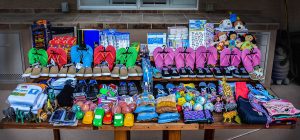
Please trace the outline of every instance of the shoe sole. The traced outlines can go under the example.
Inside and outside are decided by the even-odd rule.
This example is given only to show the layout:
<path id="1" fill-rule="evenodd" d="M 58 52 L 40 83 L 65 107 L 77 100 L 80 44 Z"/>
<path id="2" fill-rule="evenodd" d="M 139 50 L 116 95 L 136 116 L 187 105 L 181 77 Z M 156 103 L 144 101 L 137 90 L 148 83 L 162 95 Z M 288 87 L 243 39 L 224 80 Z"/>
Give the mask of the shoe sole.
<path id="1" fill-rule="evenodd" d="M 66 77 L 68 75 L 66 74 L 58 74 L 58 77 Z"/>
<path id="2" fill-rule="evenodd" d="M 48 74 L 40 74 L 40 76 L 44 77 L 48 77 L 50 75 Z"/>
<path id="3" fill-rule="evenodd" d="M 250 78 L 249 74 L 248 76 L 241 76 L 241 78 Z"/>
<path id="4" fill-rule="evenodd" d="M 120 79 L 127 79 L 129 77 L 127 76 L 123 76 L 125 77 L 120 77 Z"/>
<path id="5" fill-rule="evenodd" d="M 216 78 L 223 78 L 223 76 L 213 76 Z M 226 78 L 227 78 L 227 77 L 226 76 Z"/>
<path id="6" fill-rule="evenodd" d="M 67 77 L 70 77 L 73 78 L 77 76 L 74 74 L 67 74 Z"/>
<path id="7" fill-rule="evenodd" d="M 181 78 L 187 78 L 189 76 L 187 75 L 180 75 Z"/>
<path id="8" fill-rule="evenodd" d="M 81 77 L 85 76 L 83 75 L 85 74 L 76 74 L 76 76 Z"/>
<path id="9" fill-rule="evenodd" d="M 102 76 L 102 74 L 93 74 L 93 77 L 98 77 Z"/>
<path id="10" fill-rule="evenodd" d="M 180 78 L 180 76 L 173 76 L 170 78 L 176 79 Z"/>
<path id="11" fill-rule="evenodd" d="M 116 78 L 119 77 L 119 74 L 111 74 L 111 78 L 112 77 Z"/>
<path id="12" fill-rule="evenodd" d="M 41 76 L 39 75 L 30 75 L 30 78 L 34 78 L 32 79 L 38 78 Z"/>
<path id="13" fill-rule="evenodd" d="M 110 76 L 112 74 L 110 73 L 102 73 L 103 76 Z"/>
<path id="14" fill-rule="evenodd" d="M 162 79 L 171 79 L 171 77 L 162 77 Z"/>
<path id="15" fill-rule="evenodd" d="M 242 76 L 233 74 L 233 77 L 240 78 L 242 78 Z"/>
<path id="16" fill-rule="evenodd" d="M 201 76 L 198 75 L 195 77 L 200 78 L 205 78 L 205 75 Z"/>
<path id="17" fill-rule="evenodd" d="M 143 76 L 143 73 L 139 73 L 138 76 Z"/>
<path id="18" fill-rule="evenodd" d="M 59 75 L 57 74 L 49 74 L 49 77 L 57 77 Z"/>
<path id="19" fill-rule="evenodd" d="M 212 75 L 205 75 L 205 77 L 210 78 L 215 77 Z"/>
<path id="20" fill-rule="evenodd" d="M 224 76 L 227 78 L 233 78 L 233 76 Z"/>
<path id="21" fill-rule="evenodd" d="M 196 78 L 196 74 L 195 76 L 190 76 L 190 75 L 187 77 L 192 78 Z"/>
<path id="22" fill-rule="evenodd" d="M 138 76 L 138 74 L 136 73 L 132 74 L 128 74 L 128 76 Z"/>
<path id="23" fill-rule="evenodd" d="M 84 77 L 92 77 L 94 75 L 92 74 L 84 74 Z"/>

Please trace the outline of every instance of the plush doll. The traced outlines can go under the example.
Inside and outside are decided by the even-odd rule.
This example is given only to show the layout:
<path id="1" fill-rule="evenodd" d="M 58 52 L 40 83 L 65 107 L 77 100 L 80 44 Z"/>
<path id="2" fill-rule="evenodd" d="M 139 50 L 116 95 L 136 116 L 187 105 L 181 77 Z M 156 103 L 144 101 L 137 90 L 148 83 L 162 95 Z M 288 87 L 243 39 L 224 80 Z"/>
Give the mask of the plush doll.
<path id="1" fill-rule="evenodd" d="M 214 106 L 214 111 L 218 113 L 221 113 L 224 107 L 224 105 L 220 97 L 217 97 L 216 100 L 217 101 Z"/>
<path id="2" fill-rule="evenodd" d="M 244 31 L 246 31 L 247 30 L 245 26 L 245 23 L 240 20 L 236 20 L 233 24 L 235 31 L 239 32 Z"/>
<path id="3" fill-rule="evenodd" d="M 249 33 L 245 34 L 242 38 L 241 36 L 241 41 L 243 41 L 237 44 L 237 45 L 240 49 L 241 50 L 247 49 L 252 50 L 253 48 L 257 48 L 256 44 L 256 40 L 255 36 Z"/>
<path id="4" fill-rule="evenodd" d="M 216 45 L 216 47 L 218 51 L 222 51 L 225 47 L 226 46 L 228 46 L 229 41 L 228 43 L 227 38 L 228 38 L 226 32 L 219 32 L 217 35 L 217 40 L 218 38 L 217 42 L 215 42 L 211 45 Z"/>
<path id="5" fill-rule="evenodd" d="M 230 19 L 225 19 L 221 21 L 219 27 L 215 29 L 222 32 L 227 31 L 233 31 L 234 30 L 233 27 L 232 23 Z"/>
<path id="6" fill-rule="evenodd" d="M 237 39 L 237 33 L 233 31 L 231 31 L 228 36 L 228 45 L 229 43 L 228 48 L 232 49 L 238 46 L 236 45 L 241 42 Z"/>

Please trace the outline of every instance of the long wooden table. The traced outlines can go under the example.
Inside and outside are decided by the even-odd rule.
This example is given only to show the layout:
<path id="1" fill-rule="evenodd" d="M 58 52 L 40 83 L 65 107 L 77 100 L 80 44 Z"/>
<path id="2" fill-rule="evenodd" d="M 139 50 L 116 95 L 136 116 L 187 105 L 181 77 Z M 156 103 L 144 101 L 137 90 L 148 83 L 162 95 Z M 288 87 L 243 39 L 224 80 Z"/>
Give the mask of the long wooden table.
<path id="1" fill-rule="evenodd" d="M 163 131 L 163 140 L 181 140 L 181 130 L 204 130 L 205 132 L 204 136 L 204 140 L 214 140 L 214 134 L 216 129 L 293 129 L 296 127 L 296 124 L 276 124 L 272 125 L 268 128 L 266 128 L 264 124 L 245 124 L 227 123 L 223 123 L 222 115 L 218 114 L 214 114 L 215 123 L 209 124 L 197 124 L 199 123 L 186 124 L 181 121 L 174 123 L 159 124 L 157 123 L 136 123 L 131 127 L 115 127 L 112 125 L 104 125 L 101 127 L 95 127 L 91 125 L 86 125 L 79 122 L 78 126 L 74 127 L 70 126 L 54 126 L 46 122 L 38 123 L 32 123 L 26 122 L 23 124 L 12 121 L 13 120 L 2 119 L 0 123 L 0 129 L 53 129 L 54 140 L 60 140 L 60 129 L 82 129 L 86 130 L 107 131 L 114 131 L 114 140 L 130 140 L 130 130 L 138 131 L 142 131 L 153 130 Z"/>

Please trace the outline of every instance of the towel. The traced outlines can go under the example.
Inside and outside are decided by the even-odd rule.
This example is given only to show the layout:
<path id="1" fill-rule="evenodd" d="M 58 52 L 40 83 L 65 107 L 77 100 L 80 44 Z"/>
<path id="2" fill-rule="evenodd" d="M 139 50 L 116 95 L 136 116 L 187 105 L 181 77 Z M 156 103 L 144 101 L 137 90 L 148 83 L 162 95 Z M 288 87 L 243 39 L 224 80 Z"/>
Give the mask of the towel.
<path id="1" fill-rule="evenodd" d="M 8 98 L 8 102 L 11 104 L 21 104 L 31 106 L 35 105 L 39 96 L 43 93 L 44 89 L 40 86 L 37 84 L 19 84 L 16 89 L 12 91 L 12 92 Z"/>

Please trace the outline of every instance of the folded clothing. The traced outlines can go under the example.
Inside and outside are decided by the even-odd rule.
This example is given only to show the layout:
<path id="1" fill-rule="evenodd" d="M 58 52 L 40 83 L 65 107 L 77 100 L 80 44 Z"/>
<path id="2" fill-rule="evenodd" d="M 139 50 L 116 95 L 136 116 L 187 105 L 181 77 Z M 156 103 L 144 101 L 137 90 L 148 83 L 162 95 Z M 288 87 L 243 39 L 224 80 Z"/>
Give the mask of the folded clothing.
<path id="1" fill-rule="evenodd" d="M 162 124 L 163 123 L 167 123 L 176 121 L 180 120 L 180 114 L 178 113 L 163 113 L 159 115 L 158 119 L 158 123 Z"/>
<path id="2" fill-rule="evenodd" d="M 157 98 L 156 101 L 157 99 L 156 112 L 158 113 L 162 113 L 175 112 L 176 114 L 177 110 L 176 103 L 176 98 L 175 94 L 170 94 L 170 95 L 162 97 Z"/>
<path id="3" fill-rule="evenodd" d="M 137 117 L 137 121 L 149 121 L 156 120 L 158 116 L 159 115 L 155 112 L 145 112 L 143 113 L 139 113 Z"/>
<path id="4" fill-rule="evenodd" d="M 16 89 L 12 91 L 12 92 L 7 99 L 10 104 L 20 104 L 30 106 L 34 106 L 36 103 L 39 96 L 43 93 L 46 86 L 42 84 L 37 84 L 31 83 L 29 84 L 19 84 L 16 88 Z"/>
<path id="5" fill-rule="evenodd" d="M 139 106 L 135 109 L 134 113 L 138 113 L 147 112 L 155 112 L 155 107 L 153 106 L 148 106 L 150 105 L 146 106 Z"/>
<path id="6" fill-rule="evenodd" d="M 193 123 L 197 122 L 204 123 L 212 123 L 214 121 L 213 118 L 213 117 L 210 111 L 208 110 L 202 110 L 194 111 L 184 110 L 184 122 L 187 123 Z"/>
<path id="7" fill-rule="evenodd" d="M 45 94 L 41 94 L 39 97 L 38 101 L 36 102 L 38 103 L 33 106 L 32 107 L 32 112 L 35 114 L 37 114 L 38 110 L 42 108 L 46 101 L 48 96 Z M 14 108 L 15 111 L 17 109 L 25 112 L 29 112 L 31 106 L 24 105 L 18 104 L 12 104 L 11 107 Z"/>
<path id="8" fill-rule="evenodd" d="M 241 97 L 239 97 L 237 102 L 238 106 L 237 110 L 242 122 L 244 123 L 251 124 L 267 124 L 267 116 L 265 114 L 255 111 L 249 101 L 250 100 L 245 99 Z"/>
<path id="9" fill-rule="evenodd" d="M 291 115 L 292 118 L 295 115 L 300 114 L 300 110 L 296 109 L 293 105 L 293 104 L 286 100 L 281 99 L 277 100 L 278 99 L 274 99 L 267 102 L 263 103 L 263 105 L 266 109 L 268 112 L 270 116 L 285 115 Z"/>

